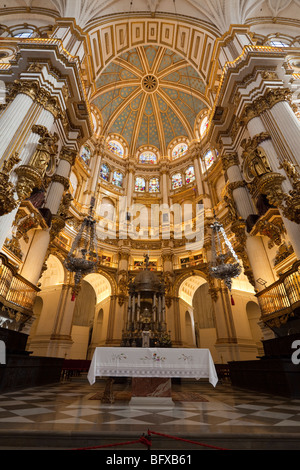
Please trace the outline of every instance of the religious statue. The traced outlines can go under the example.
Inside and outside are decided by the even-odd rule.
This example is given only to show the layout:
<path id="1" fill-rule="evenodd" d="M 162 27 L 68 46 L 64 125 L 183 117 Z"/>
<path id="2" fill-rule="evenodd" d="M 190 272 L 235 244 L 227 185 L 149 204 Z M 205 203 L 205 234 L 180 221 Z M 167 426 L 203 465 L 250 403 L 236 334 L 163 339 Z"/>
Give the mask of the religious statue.
<path id="1" fill-rule="evenodd" d="M 249 163 L 249 170 L 253 177 L 264 175 L 264 174 L 272 172 L 272 169 L 271 169 L 264 151 L 262 149 L 258 148 L 257 148 L 252 155 L 251 161 Z"/>
<path id="2" fill-rule="evenodd" d="M 149 255 L 147 254 L 143 256 L 145 257 L 145 264 L 147 269 L 149 266 Z"/>
<path id="3" fill-rule="evenodd" d="M 44 175 L 48 166 L 51 157 L 57 153 L 57 146 L 56 144 L 58 140 L 58 136 L 55 132 L 52 136 L 49 132 L 44 132 L 39 140 L 37 147 L 30 161 L 30 166 L 36 168 L 42 176 Z"/>

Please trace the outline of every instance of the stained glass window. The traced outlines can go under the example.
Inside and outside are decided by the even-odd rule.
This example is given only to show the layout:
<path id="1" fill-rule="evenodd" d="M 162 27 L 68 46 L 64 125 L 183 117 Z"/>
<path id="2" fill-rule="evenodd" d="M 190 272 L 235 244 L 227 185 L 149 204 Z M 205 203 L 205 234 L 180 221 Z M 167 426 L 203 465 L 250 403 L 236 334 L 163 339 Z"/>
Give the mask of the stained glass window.
<path id="1" fill-rule="evenodd" d="M 151 193 L 155 192 L 159 192 L 160 188 L 159 187 L 159 178 L 152 178 L 151 180 L 150 178 L 149 185 L 149 192 Z"/>
<path id="2" fill-rule="evenodd" d="M 187 185 L 195 180 L 195 175 L 194 168 L 195 167 L 191 166 L 186 170 L 185 175 L 185 179 Z"/>
<path id="3" fill-rule="evenodd" d="M 209 169 L 214 162 L 214 158 L 215 158 L 213 153 L 210 149 L 205 155 L 204 158 L 204 162 L 201 162 L 202 166 L 202 171 L 204 172 Z"/>
<path id="4" fill-rule="evenodd" d="M 122 146 L 119 142 L 111 140 L 108 144 L 109 148 L 114 154 L 118 155 L 118 156 L 123 158 L 124 154 L 124 150 Z"/>
<path id="5" fill-rule="evenodd" d="M 80 157 L 86 165 L 88 165 L 91 157 L 91 151 L 89 147 L 87 146 L 83 146 L 80 153 Z"/>
<path id="6" fill-rule="evenodd" d="M 122 187 L 123 183 L 123 175 L 122 173 L 118 171 L 114 171 L 112 179 L 112 184 L 113 184 L 119 187 Z"/>
<path id="7" fill-rule="evenodd" d="M 208 125 L 208 117 L 206 116 L 202 121 L 200 127 L 200 136 L 202 137 L 205 133 L 207 129 Z"/>
<path id="8" fill-rule="evenodd" d="M 145 180 L 143 178 L 139 177 L 137 177 L 135 181 L 135 191 L 140 192 L 144 192 L 146 187 L 145 182 Z"/>
<path id="9" fill-rule="evenodd" d="M 153 152 L 147 151 L 148 152 L 143 152 L 139 157 L 139 162 L 141 163 L 145 163 L 156 164 L 157 162 L 157 157 Z"/>
<path id="10" fill-rule="evenodd" d="M 187 152 L 188 148 L 187 144 L 183 143 L 179 143 L 181 144 L 176 145 L 173 150 L 172 153 L 172 159 L 176 159 L 182 156 Z"/>
<path id="11" fill-rule="evenodd" d="M 109 177 L 110 171 L 109 167 L 105 164 L 104 163 L 101 167 L 100 172 L 100 176 L 103 180 L 108 181 L 109 181 Z"/>
<path id="12" fill-rule="evenodd" d="M 177 173 L 172 176 L 172 189 L 176 189 L 182 187 L 183 184 L 182 177 L 181 173 Z"/>

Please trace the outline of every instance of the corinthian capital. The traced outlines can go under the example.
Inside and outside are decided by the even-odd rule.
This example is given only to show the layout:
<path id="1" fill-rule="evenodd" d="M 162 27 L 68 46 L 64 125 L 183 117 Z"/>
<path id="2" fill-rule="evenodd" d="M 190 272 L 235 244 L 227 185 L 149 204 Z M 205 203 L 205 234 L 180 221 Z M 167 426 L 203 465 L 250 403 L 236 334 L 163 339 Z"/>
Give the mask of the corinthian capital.
<path id="1" fill-rule="evenodd" d="M 232 166 L 237 166 L 239 165 L 239 161 L 237 153 L 233 153 L 229 154 L 223 154 L 221 158 L 223 170 L 226 171 Z"/>
<path id="2" fill-rule="evenodd" d="M 72 166 L 74 165 L 77 153 L 76 150 L 68 148 L 69 147 L 63 146 L 60 152 L 60 159 L 66 161 Z"/>

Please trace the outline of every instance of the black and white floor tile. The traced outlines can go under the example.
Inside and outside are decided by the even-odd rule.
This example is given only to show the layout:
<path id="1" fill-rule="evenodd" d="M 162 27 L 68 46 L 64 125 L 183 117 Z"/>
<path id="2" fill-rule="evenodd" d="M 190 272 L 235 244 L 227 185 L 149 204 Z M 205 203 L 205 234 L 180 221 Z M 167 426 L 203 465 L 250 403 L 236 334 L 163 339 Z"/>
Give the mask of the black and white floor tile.
<path id="1" fill-rule="evenodd" d="M 200 395 L 207 401 L 175 401 L 173 407 L 164 406 L 156 407 L 130 406 L 128 402 L 119 400 L 112 404 L 104 404 L 99 400 L 92 398 L 104 388 L 104 381 L 97 381 L 92 387 L 83 375 L 58 384 L 42 387 L 30 388 L 0 395 L 0 437 L 7 433 L 46 432 L 75 433 L 129 433 L 139 435 L 150 430 L 175 436 L 184 435 L 194 436 L 219 434 L 226 435 L 240 434 L 255 435 L 300 435 L 300 400 L 234 389 L 229 384 L 218 384 L 215 389 L 207 382 L 195 382 L 174 386 Z"/>

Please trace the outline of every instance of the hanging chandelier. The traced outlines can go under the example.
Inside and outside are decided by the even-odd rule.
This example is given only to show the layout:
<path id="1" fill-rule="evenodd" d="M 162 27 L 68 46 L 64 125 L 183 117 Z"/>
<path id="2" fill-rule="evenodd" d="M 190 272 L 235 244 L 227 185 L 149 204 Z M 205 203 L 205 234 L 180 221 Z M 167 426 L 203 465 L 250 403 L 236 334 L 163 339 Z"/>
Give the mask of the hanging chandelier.
<path id="1" fill-rule="evenodd" d="M 74 286 L 72 294 L 72 300 L 73 302 L 79 291 L 82 278 L 86 275 L 96 270 L 98 262 L 96 231 L 95 226 L 96 222 L 93 216 L 93 212 L 96 198 L 92 197 L 88 215 L 84 219 L 78 233 L 75 238 L 70 251 L 64 263 L 64 265 L 68 271 L 74 273 Z"/>
<path id="2" fill-rule="evenodd" d="M 223 280 L 225 284 L 231 292 L 232 284 L 232 279 L 240 275 L 242 270 L 239 260 L 230 242 L 227 237 L 224 229 L 222 225 L 219 221 L 215 220 L 215 221 L 210 227 L 212 230 L 212 258 L 210 266 L 210 275 L 214 278 L 218 279 Z M 227 249 L 224 253 L 223 250 L 221 238 L 222 237 L 225 243 Z M 230 257 L 234 258 L 236 262 L 231 263 L 226 261 Z"/>

